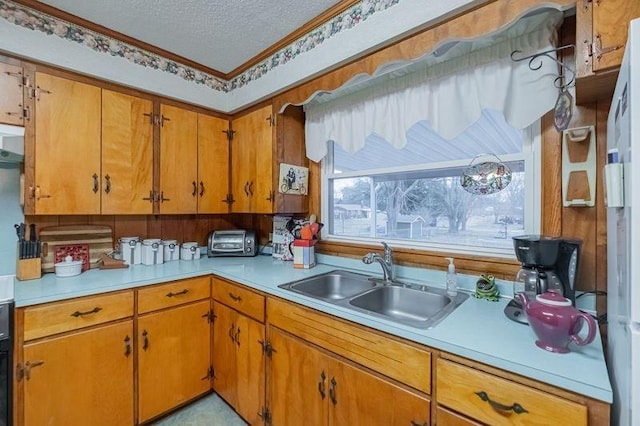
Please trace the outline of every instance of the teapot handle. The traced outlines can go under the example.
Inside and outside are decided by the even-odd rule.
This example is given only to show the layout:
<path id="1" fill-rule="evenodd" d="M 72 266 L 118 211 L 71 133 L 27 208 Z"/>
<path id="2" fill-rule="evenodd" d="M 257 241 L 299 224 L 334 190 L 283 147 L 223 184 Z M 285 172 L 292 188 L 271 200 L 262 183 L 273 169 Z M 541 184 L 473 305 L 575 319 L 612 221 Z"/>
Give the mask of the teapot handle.
<path id="1" fill-rule="evenodd" d="M 586 323 L 589 329 L 587 337 L 585 339 L 581 339 L 577 333 L 570 336 L 571 338 L 577 345 L 582 346 L 586 345 L 592 342 L 596 335 L 597 328 L 597 324 L 595 320 L 588 314 L 582 312 L 578 312 L 576 321 L 583 319 Z M 581 327 L 576 330 L 580 331 Z"/>

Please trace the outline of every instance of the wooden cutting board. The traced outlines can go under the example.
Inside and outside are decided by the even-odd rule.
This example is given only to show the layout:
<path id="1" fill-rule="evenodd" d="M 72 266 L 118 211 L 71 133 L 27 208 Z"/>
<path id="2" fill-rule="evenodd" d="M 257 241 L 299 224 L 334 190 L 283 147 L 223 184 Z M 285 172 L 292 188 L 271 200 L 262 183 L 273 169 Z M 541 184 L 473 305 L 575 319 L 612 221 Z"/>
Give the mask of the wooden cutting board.
<path id="1" fill-rule="evenodd" d="M 39 233 L 39 237 L 42 243 L 42 272 L 54 272 L 55 254 L 57 248 L 64 246 L 81 245 L 85 244 L 89 246 L 89 258 L 90 268 L 97 268 L 101 254 L 113 252 L 113 235 L 111 227 L 104 225 L 62 225 L 42 228 Z"/>

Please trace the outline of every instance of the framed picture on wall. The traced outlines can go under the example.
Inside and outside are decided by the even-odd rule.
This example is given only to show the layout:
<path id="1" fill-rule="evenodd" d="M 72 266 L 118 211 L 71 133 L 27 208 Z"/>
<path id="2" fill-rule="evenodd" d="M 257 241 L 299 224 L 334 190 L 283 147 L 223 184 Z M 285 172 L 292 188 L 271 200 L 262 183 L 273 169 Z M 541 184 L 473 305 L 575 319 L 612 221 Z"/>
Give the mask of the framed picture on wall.
<path id="1" fill-rule="evenodd" d="M 309 168 L 297 166 L 284 163 L 280 163 L 279 183 L 280 181 L 279 190 L 283 194 L 306 195 L 308 191 L 308 180 Z"/>

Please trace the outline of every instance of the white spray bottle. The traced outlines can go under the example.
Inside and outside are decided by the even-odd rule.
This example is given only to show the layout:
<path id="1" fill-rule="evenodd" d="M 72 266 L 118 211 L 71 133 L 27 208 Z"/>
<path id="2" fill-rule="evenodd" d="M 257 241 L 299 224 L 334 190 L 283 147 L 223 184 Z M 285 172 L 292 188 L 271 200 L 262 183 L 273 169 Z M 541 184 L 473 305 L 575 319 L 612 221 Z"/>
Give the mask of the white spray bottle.
<path id="1" fill-rule="evenodd" d="M 456 273 L 455 266 L 453 262 L 455 258 L 449 257 L 446 258 L 449 262 L 446 278 L 447 294 L 452 297 L 457 296 L 457 278 Z"/>

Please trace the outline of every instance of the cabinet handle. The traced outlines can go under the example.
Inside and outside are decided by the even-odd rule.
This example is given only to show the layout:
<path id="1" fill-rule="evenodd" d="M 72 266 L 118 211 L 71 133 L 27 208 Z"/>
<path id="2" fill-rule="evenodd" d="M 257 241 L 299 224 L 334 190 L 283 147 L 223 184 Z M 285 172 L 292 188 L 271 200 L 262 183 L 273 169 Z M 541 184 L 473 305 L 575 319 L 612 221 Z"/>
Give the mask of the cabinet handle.
<path id="1" fill-rule="evenodd" d="M 197 185 L 196 181 L 193 181 L 192 183 L 193 187 L 192 196 L 195 197 L 196 197 L 197 193 Z"/>
<path id="2" fill-rule="evenodd" d="M 240 332 L 241 331 L 239 327 L 238 326 L 237 331 L 234 337 L 234 340 L 238 346 L 240 346 L 240 342 L 239 338 Z"/>
<path id="3" fill-rule="evenodd" d="M 425 421 L 426 422 L 419 423 L 413 420 L 411 420 L 411 426 L 429 426 L 429 423 Z"/>
<path id="4" fill-rule="evenodd" d="M 329 390 L 329 394 L 331 401 L 333 405 L 337 405 L 337 395 L 336 391 L 337 383 L 335 379 L 335 377 L 332 377 L 330 384 Z"/>
<path id="5" fill-rule="evenodd" d="M 32 362 L 28 361 L 27 360 L 23 368 L 23 374 L 22 372 L 23 377 L 27 380 L 30 380 L 30 372 L 31 368 L 37 367 L 43 365 L 44 361 L 40 360 Z"/>
<path id="6" fill-rule="evenodd" d="M 241 296 L 237 296 L 230 292 L 228 294 L 231 299 L 236 302 L 240 302 L 242 300 Z"/>
<path id="7" fill-rule="evenodd" d="M 204 181 L 200 181 L 200 192 L 199 194 L 201 198 L 203 196 L 205 192 L 205 188 L 203 182 Z"/>
<path id="8" fill-rule="evenodd" d="M 105 193 L 108 194 L 109 194 L 111 190 L 111 186 L 110 177 L 107 173 L 107 175 L 105 175 Z"/>
<path id="9" fill-rule="evenodd" d="M 247 181 L 244 186 L 244 192 L 247 197 L 249 194 L 248 188 L 249 186 L 249 182 Z"/>
<path id="10" fill-rule="evenodd" d="M 320 380 L 318 383 L 318 390 L 321 396 L 322 400 L 324 400 L 326 396 L 325 386 L 326 376 L 324 371 L 323 370 L 320 376 Z"/>
<path id="11" fill-rule="evenodd" d="M 142 337 L 143 335 L 143 350 L 145 350 L 145 351 L 149 348 L 149 344 L 148 333 L 146 330 L 143 330 Z"/>
<path id="12" fill-rule="evenodd" d="M 99 183 L 98 176 L 95 172 L 92 176 L 93 180 L 93 192 L 96 193 L 99 191 Z"/>
<path id="13" fill-rule="evenodd" d="M 252 195 L 254 194 L 253 187 L 254 182 L 252 180 L 249 184 L 249 194 Z"/>
<path id="14" fill-rule="evenodd" d="M 511 406 L 507 406 L 492 400 L 485 391 L 474 392 L 483 401 L 488 402 L 493 409 L 498 412 L 503 414 L 509 411 L 512 411 L 517 414 L 528 413 L 528 411 L 521 406 L 521 405 L 517 403 L 513 403 Z"/>
<path id="15" fill-rule="evenodd" d="M 174 293 L 172 292 L 168 292 L 170 293 L 166 294 L 166 297 L 172 297 L 176 296 L 183 295 L 187 294 L 189 291 L 188 289 L 183 289 L 182 291 Z"/>
<path id="16" fill-rule="evenodd" d="M 125 356 L 128 357 L 131 353 L 131 346 L 130 337 L 127 335 L 124 340 L 125 346 Z"/>
<path id="17" fill-rule="evenodd" d="M 103 309 L 99 307 L 95 307 L 95 308 L 89 311 L 84 312 L 76 311 L 75 312 L 70 315 L 77 318 L 80 317 L 96 313 L 102 310 Z"/>
<path id="18" fill-rule="evenodd" d="M 235 342 L 233 332 L 234 332 L 235 324 L 232 324 L 229 330 L 228 334 L 230 338 L 233 342 Z"/>

